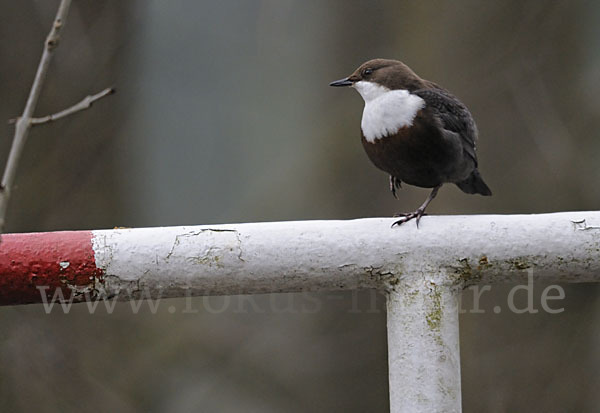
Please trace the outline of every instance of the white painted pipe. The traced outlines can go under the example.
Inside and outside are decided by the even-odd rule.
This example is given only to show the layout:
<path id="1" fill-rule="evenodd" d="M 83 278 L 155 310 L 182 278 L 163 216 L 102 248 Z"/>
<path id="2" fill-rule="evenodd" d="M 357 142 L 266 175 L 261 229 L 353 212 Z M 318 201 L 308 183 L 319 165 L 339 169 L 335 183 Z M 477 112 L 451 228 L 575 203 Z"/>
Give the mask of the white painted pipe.
<path id="1" fill-rule="evenodd" d="M 524 215 L 425 216 L 419 229 L 411 222 L 400 227 L 390 228 L 393 219 L 378 218 L 347 221 L 309 221 L 134 229 L 120 229 L 92 231 L 92 243 L 97 267 L 104 273 L 102 288 L 110 295 L 132 286 L 147 289 L 152 296 L 181 296 L 190 289 L 193 294 L 215 295 L 228 294 L 355 289 L 360 288 L 389 288 L 416 274 L 444 274 L 454 285 L 527 281 L 527 269 L 533 269 L 533 275 L 548 281 L 579 282 L 600 281 L 600 212 L 565 212 L 552 214 Z"/>
<path id="2" fill-rule="evenodd" d="M 461 411 L 461 386 L 459 340 L 458 297 L 460 290 L 454 286 L 444 285 L 444 281 L 425 277 L 416 277 L 409 281 L 398 285 L 396 289 L 388 294 L 387 309 L 388 353 L 390 397 L 390 412 L 395 413 L 424 413 L 437 412 L 452 413 Z"/>

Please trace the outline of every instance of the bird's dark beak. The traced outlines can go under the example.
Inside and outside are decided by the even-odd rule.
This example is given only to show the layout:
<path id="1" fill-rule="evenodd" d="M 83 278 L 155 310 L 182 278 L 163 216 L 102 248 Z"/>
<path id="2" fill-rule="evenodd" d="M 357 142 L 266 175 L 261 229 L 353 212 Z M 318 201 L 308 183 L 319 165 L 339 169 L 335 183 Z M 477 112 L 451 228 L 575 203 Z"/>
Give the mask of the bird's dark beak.
<path id="1" fill-rule="evenodd" d="M 352 86 L 354 83 L 349 77 L 347 78 L 341 79 L 330 83 L 330 86 L 339 87 Z"/>

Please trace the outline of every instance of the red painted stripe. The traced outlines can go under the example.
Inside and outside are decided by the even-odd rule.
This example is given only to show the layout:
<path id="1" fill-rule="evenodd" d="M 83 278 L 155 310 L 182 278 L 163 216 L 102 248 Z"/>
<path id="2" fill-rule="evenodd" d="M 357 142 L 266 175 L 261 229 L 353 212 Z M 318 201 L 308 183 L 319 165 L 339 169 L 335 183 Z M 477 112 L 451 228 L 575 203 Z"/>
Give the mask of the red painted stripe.
<path id="1" fill-rule="evenodd" d="M 6 234 L 1 236 L 0 251 L 0 305 L 11 305 L 43 302 L 42 293 L 38 287 L 50 287 L 44 291 L 49 300 L 53 297 L 57 289 L 61 289 L 65 298 L 70 299 L 72 295 L 75 301 L 85 301 L 85 296 L 73 293 L 73 287 L 80 290 L 86 288 L 92 291 L 96 290 L 95 283 L 102 282 L 103 271 L 96 267 L 92 245 L 92 231 L 66 231 L 62 232 L 20 234 Z"/>

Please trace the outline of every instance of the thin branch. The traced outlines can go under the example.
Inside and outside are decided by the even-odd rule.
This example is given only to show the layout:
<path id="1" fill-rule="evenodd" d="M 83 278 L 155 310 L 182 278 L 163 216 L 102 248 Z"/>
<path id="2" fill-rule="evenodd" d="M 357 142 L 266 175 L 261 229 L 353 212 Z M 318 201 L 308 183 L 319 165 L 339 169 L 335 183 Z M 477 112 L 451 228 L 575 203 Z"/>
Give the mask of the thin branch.
<path id="1" fill-rule="evenodd" d="M 61 30 L 65 25 L 71 0 L 61 0 L 56 16 L 49 34 L 45 42 L 45 46 L 42 55 L 26 105 L 22 115 L 16 122 L 15 133 L 2 180 L 0 186 L 0 235 L 3 231 L 8 203 L 17 168 L 31 125 L 31 119 L 39 97 L 48 69 L 51 59 L 59 42 Z"/>
<path id="2" fill-rule="evenodd" d="M 113 89 L 107 89 L 96 95 L 86 97 L 85 99 L 72 107 L 58 113 L 41 118 L 32 118 L 48 71 L 50 62 L 55 50 L 59 43 L 61 30 L 64 28 L 71 3 L 71 0 L 61 0 L 58 10 L 51 29 L 46 39 L 43 51 L 33 83 L 22 115 L 15 120 L 15 131 L 12 144 L 2 179 L 0 183 L 0 235 L 3 231 L 8 204 L 14 182 L 19 161 L 21 157 L 31 125 L 44 123 L 64 117 L 81 110 L 88 108 L 95 101 L 113 92 Z"/>
<path id="3" fill-rule="evenodd" d="M 76 104 L 66 109 L 51 115 L 46 116 L 37 118 L 31 118 L 29 123 L 33 126 L 42 124 L 52 122 L 76 113 L 83 110 L 90 108 L 94 102 L 101 99 L 106 96 L 115 93 L 115 89 L 111 88 L 108 88 L 94 95 L 88 95 L 82 100 Z M 19 119 L 11 119 L 10 123 L 14 123 Z"/>

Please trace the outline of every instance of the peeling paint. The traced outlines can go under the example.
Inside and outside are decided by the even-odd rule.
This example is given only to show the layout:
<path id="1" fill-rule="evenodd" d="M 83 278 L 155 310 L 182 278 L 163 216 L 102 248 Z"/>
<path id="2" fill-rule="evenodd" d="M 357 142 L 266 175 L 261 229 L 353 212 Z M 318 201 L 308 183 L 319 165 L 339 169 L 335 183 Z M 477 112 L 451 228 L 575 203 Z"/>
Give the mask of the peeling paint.
<path id="1" fill-rule="evenodd" d="M 67 281 L 65 286 L 72 292 L 75 301 L 85 300 L 88 301 L 96 299 L 99 297 L 105 298 L 102 294 L 103 290 L 102 286 L 103 282 L 100 278 L 94 277 L 90 277 L 90 283 L 81 285 L 72 284 Z"/>
<path id="2" fill-rule="evenodd" d="M 575 230 L 582 230 L 584 231 L 589 230 L 600 230 L 600 226 L 588 225 L 586 221 L 586 219 L 581 219 L 583 220 L 571 221 L 574 225 Z"/>
<path id="3" fill-rule="evenodd" d="M 517 258 L 505 260 L 510 265 L 511 269 L 524 270 L 533 267 L 533 265 L 530 261 L 530 258 L 526 257 L 517 257 Z"/>
<path id="4" fill-rule="evenodd" d="M 488 260 L 487 255 L 486 257 L 485 255 L 481 257 L 478 262 L 478 269 L 486 269 L 491 267 L 491 265 Z"/>
<path id="5" fill-rule="evenodd" d="M 380 266 L 376 267 L 370 266 L 363 269 L 368 275 L 371 280 L 375 281 L 378 285 L 382 286 L 384 290 L 389 291 L 394 290 L 395 286 L 399 284 L 401 279 L 401 272 L 396 269 L 390 269 L 385 266 Z"/>

